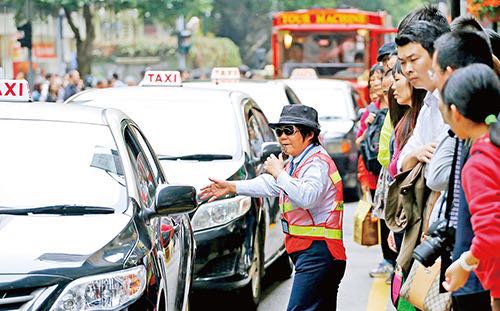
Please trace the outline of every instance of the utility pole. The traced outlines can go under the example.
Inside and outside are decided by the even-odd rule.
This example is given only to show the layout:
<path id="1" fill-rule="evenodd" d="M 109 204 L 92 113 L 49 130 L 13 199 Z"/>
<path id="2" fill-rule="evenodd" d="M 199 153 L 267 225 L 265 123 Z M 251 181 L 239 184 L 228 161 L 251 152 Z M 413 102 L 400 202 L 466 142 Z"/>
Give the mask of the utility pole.
<path id="1" fill-rule="evenodd" d="M 178 69 L 181 70 L 185 70 L 186 68 L 186 55 L 181 48 L 181 34 L 185 29 L 184 15 L 181 15 L 177 18 L 176 23 L 176 28 L 178 36 L 178 49 L 177 53 L 178 57 Z"/>
<path id="2" fill-rule="evenodd" d="M 31 88 L 33 88 L 34 84 L 34 75 L 32 59 L 32 42 L 28 48 L 28 59 L 29 63 L 28 82 Z M 32 4 L 31 0 L 26 0 L 27 10 L 27 19 L 30 26 L 32 32 L 32 5 Z M 30 35 L 32 39 L 32 33 Z M 33 91 L 33 89 L 30 90 Z"/>
<path id="3" fill-rule="evenodd" d="M 56 28 L 56 43 L 57 55 L 59 67 L 59 75 L 64 76 L 66 68 L 66 65 L 64 61 L 64 57 L 63 26 L 65 14 L 64 16 L 64 9 L 60 8 L 57 19 Z"/>

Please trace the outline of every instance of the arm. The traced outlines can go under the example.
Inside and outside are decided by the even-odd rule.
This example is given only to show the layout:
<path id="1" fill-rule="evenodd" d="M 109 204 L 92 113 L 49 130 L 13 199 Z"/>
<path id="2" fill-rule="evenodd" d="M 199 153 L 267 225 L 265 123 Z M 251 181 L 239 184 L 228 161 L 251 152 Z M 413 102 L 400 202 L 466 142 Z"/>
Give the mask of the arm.
<path id="1" fill-rule="evenodd" d="M 306 209 L 314 207 L 317 202 L 325 190 L 330 186 L 331 182 L 328 175 L 328 165 L 319 158 L 316 158 L 302 169 L 300 177 L 296 178 L 291 177 L 287 172 L 283 171 L 280 173 L 276 181 L 278 186 L 285 192 L 293 203 L 301 207 Z"/>
<path id="2" fill-rule="evenodd" d="M 430 163 L 426 168 L 426 184 L 432 191 L 444 191 L 448 189 L 449 180 L 452 168 L 452 165 L 456 142 L 455 138 L 450 137 L 447 132 L 440 136 L 440 143 L 438 145 Z"/>
<path id="3" fill-rule="evenodd" d="M 237 181 L 232 182 L 235 186 L 235 191 L 237 194 L 250 196 L 255 197 L 275 197 L 279 196 L 279 189 L 275 179 L 269 174 L 262 174 L 257 177 L 253 179 L 249 180 Z"/>
<path id="4" fill-rule="evenodd" d="M 387 168 L 389 164 L 390 160 L 390 144 L 391 136 L 393 132 L 393 128 L 390 116 L 389 112 L 384 120 L 380 135 L 379 148 L 377 159 L 381 165 L 385 168 Z"/>
<path id="5" fill-rule="evenodd" d="M 498 175 L 491 170 L 492 164 L 495 160 L 485 157 L 471 157 L 463 171 L 463 178 L 462 178 L 464 190 L 471 214 L 471 221 L 474 232 L 474 237 L 472 241 L 471 250 L 472 255 L 479 260 L 495 258 L 499 257 L 498 249 L 500 248 L 500 213 L 499 188 L 500 181 Z"/>

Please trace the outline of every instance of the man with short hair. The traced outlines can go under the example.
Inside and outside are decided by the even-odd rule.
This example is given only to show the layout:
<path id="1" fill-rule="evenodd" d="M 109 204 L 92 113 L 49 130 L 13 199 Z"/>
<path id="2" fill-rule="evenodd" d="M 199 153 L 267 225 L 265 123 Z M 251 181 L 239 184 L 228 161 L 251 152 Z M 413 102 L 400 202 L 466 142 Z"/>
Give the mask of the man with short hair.
<path id="1" fill-rule="evenodd" d="M 443 34 L 449 31 L 449 27 L 444 27 L 440 28 L 428 21 L 418 21 L 403 29 L 397 36 L 395 40 L 398 47 L 398 57 L 401 63 L 403 72 L 410 82 L 415 88 L 424 89 L 428 91 L 424 104 L 418 116 L 416 126 L 411 137 L 401 151 L 400 157 L 397 164 L 398 172 L 408 170 L 416 166 L 418 162 L 422 162 L 429 163 L 435 150 L 437 139 L 440 134 L 448 130 L 449 127 L 445 124 L 438 109 L 438 92 L 435 82 L 430 78 L 428 73 L 431 68 L 432 62 L 432 55 L 434 51 L 434 41 Z"/>

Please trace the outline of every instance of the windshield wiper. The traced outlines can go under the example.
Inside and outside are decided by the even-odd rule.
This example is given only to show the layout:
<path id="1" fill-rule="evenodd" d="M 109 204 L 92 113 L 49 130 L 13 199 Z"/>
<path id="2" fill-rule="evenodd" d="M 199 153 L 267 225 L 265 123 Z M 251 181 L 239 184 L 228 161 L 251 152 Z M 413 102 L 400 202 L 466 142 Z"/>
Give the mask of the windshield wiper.
<path id="1" fill-rule="evenodd" d="M 234 158 L 230 155 L 222 154 L 191 154 L 193 155 L 174 156 L 160 155 L 158 156 L 159 160 L 190 160 L 203 161 L 224 160 L 228 160 Z"/>
<path id="2" fill-rule="evenodd" d="M 114 213 L 115 209 L 108 207 L 90 206 L 68 205 L 52 205 L 54 206 L 49 206 L 29 208 L 0 208 L 0 214 L 18 215 L 39 214 L 46 214 L 69 215 L 74 215 L 97 214 L 107 214 Z"/>

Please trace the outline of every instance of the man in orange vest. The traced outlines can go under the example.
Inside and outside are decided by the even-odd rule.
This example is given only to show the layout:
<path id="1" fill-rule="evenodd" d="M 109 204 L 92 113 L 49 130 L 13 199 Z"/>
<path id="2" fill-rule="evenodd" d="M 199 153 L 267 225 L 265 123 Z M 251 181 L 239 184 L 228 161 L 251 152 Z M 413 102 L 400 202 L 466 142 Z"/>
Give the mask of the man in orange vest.
<path id="1" fill-rule="evenodd" d="M 247 181 L 227 181 L 211 179 L 212 183 L 201 189 L 200 197 L 212 201 L 230 194 L 237 194 L 257 197 L 264 196 L 280 198 L 281 217 L 282 227 L 285 234 L 285 247 L 295 266 L 295 275 L 291 294 L 287 310 L 336 310 L 338 288 L 345 271 L 346 257 L 342 239 L 343 201 L 341 177 L 333 161 L 319 142 L 320 127 L 316 110 L 304 105 L 288 105 L 283 108 L 279 122 L 269 124 L 275 131 L 279 139 L 283 152 L 292 158 L 285 167 L 281 153 L 278 157 L 271 155 L 263 165 L 267 173 Z"/>

